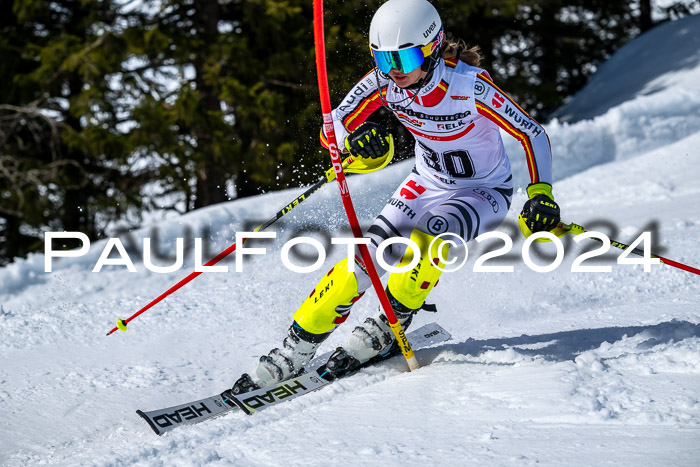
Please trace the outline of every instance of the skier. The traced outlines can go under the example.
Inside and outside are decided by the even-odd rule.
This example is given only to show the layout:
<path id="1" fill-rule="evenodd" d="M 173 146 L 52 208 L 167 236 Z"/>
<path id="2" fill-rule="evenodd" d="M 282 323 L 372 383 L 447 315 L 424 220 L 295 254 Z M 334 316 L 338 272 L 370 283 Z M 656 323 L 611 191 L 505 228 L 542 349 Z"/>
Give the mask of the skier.
<path id="1" fill-rule="evenodd" d="M 393 137 L 376 124 L 367 121 L 368 116 L 383 106 L 388 108 L 415 137 L 415 167 L 398 188 L 366 233 L 371 242 L 368 247 L 374 261 L 378 244 L 389 238 L 397 236 L 409 238 L 421 246 L 420 261 L 410 272 L 390 274 L 386 292 L 398 321 L 405 330 L 437 282 L 444 266 L 437 253 L 443 245 L 442 233 L 457 234 L 466 241 L 497 228 L 510 208 L 513 186 L 510 163 L 498 130 L 503 129 L 521 142 L 525 150 L 531 183 L 527 187 L 528 198 L 519 217 L 519 225 L 525 236 L 557 226 L 560 220 L 559 208 L 552 195 L 551 151 L 548 137 L 543 128 L 496 86 L 487 71 L 478 67 L 481 58 L 478 47 L 467 48 L 463 40 L 446 39 L 441 19 L 436 9 L 426 0 L 389 0 L 377 10 L 370 23 L 369 44 L 376 67 L 361 79 L 332 113 L 337 139 L 354 158 L 376 165 L 377 161 L 393 156 Z M 321 343 L 348 317 L 351 307 L 372 284 L 361 259 L 358 255 L 352 264 L 343 259 L 327 273 L 293 315 L 293 321 L 281 348 L 275 348 L 260 358 L 252 374 L 244 373 L 230 391 L 237 394 L 268 386 L 301 374 Z M 330 357 L 326 368 L 339 374 L 349 371 L 375 356 L 388 352 L 394 343 L 394 337 L 381 306 L 378 311 L 353 330 L 342 345 Z M 408 265 L 413 258 L 412 249 L 395 244 L 385 250 L 384 260 L 389 264 Z M 321 143 L 328 147 L 322 128 Z M 376 263 L 380 276 L 385 272 Z"/>

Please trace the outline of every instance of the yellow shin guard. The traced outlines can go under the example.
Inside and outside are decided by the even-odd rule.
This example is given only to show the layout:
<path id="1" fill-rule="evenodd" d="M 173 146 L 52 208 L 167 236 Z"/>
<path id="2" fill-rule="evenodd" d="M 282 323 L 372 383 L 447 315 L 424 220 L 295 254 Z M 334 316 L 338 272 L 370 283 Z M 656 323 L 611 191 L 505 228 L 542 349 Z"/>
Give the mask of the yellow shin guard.
<path id="1" fill-rule="evenodd" d="M 338 263 L 323 277 L 309 296 L 294 314 L 293 319 L 302 329 L 313 334 L 324 334 L 331 331 L 348 317 L 352 304 L 360 298 L 362 294 L 358 294 L 356 276 L 348 270 L 348 262 L 347 258 Z"/>
<path id="2" fill-rule="evenodd" d="M 401 304 L 410 309 L 420 309 L 431 290 L 437 283 L 442 271 L 436 267 L 444 268 L 445 263 L 440 260 L 439 251 L 443 248 L 443 257 L 447 259 L 447 251 L 449 244 L 443 246 L 444 240 L 415 229 L 411 233 L 410 238 L 420 247 L 421 255 L 420 261 L 412 270 L 402 273 L 391 273 L 388 282 L 389 291 Z M 401 267 L 410 264 L 414 257 L 412 248 L 407 248 L 398 266 Z"/>

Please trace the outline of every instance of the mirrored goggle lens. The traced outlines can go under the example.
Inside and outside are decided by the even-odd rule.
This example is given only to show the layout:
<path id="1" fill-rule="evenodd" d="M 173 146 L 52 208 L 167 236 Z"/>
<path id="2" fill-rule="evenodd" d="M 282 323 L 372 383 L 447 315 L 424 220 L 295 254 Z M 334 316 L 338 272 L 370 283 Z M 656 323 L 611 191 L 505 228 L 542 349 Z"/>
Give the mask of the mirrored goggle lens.
<path id="1" fill-rule="evenodd" d="M 372 50 L 373 57 L 378 68 L 384 73 L 388 73 L 391 69 L 395 68 L 404 73 L 408 73 L 419 67 L 424 62 L 424 55 L 420 48 L 416 47 L 396 51 L 380 51 Z"/>

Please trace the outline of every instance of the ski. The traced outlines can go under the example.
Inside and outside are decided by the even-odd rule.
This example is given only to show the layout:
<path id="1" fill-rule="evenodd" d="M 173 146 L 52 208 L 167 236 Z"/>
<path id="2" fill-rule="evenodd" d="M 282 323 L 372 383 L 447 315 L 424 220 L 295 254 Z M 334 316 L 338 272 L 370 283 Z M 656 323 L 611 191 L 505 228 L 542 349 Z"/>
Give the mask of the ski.
<path id="1" fill-rule="evenodd" d="M 194 424 L 216 417 L 232 410 L 237 410 L 236 406 L 226 402 L 220 394 L 213 396 L 195 401 L 162 409 L 150 411 L 144 411 L 138 410 L 135 412 L 146 421 L 156 434 L 160 435 L 180 426 Z"/>
<path id="2" fill-rule="evenodd" d="M 269 387 L 243 394 L 236 398 L 227 390 L 220 394 L 195 401 L 152 411 L 136 411 L 149 425 L 158 436 L 180 426 L 196 424 L 235 410 L 242 409 L 244 413 L 251 414 L 316 390 L 332 382 L 334 378 L 324 371 L 325 364 L 315 369 L 296 377 Z M 423 348 L 449 340 L 451 335 L 436 323 L 430 323 L 408 333 L 407 337 L 415 350 Z M 358 370 L 387 359 L 400 353 L 396 345 L 393 351 L 382 357 L 376 357 L 363 364 Z M 328 352 L 313 360 L 325 362 L 332 352 Z"/>
<path id="3" fill-rule="evenodd" d="M 275 405 L 315 391 L 329 384 L 336 379 L 329 373 L 325 371 L 325 364 L 296 378 L 290 379 L 272 386 L 249 392 L 236 396 L 226 396 L 242 410 L 250 415 Z M 413 348 L 419 349 L 447 340 L 452 336 L 436 323 L 431 323 L 407 334 Z M 394 346 L 388 354 L 376 357 L 364 363 L 356 371 L 380 362 L 400 353 L 398 346 Z"/>

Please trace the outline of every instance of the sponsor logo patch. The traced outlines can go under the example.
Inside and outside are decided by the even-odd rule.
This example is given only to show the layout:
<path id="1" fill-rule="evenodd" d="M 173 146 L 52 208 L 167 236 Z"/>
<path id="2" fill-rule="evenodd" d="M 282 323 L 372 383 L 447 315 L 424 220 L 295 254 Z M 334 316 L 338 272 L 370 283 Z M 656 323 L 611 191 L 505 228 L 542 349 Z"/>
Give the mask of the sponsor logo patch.
<path id="1" fill-rule="evenodd" d="M 536 123 L 523 115 L 516 109 L 507 104 L 505 111 L 506 115 L 511 118 L 511 120 L 525 130 L 530 132 L 536 136 L 540 135 L 542 131 Z"/>
<path id="2" fill-rule="evenodd" d="M 431 53 L 435 51 L 442 41 L 444 36 L 444 32 L 442 31 L 441 30 L 436 39 L 432 42 L 430 51 Z"/>
<path id="3" fill-rule="evenodd" d="M 423 123 L 420 120 L 414 119 L 402 113 L 397 112 L 396 114 L 399 119 L 406 122 L 419 127 L 422 127 Z"/>
<path id="4" fill-rule="evenodd" d="M 391 198 L 389 202 L 390 205 L 395 207 L 404 213 L 404 214 L 411 219 L 415 219 L 416 212 L 412 210 L 409 206 L 402 201 L 396 198 Z"/>
<path id="5" fill-rule="evenodd" d="M 498 203 L 491 194 L 481 189 L 475 188 L 473 191 L 481 200 L 490 204 L 492 208 L 494 213 L 498 212 L 500 208 Z"/>
<path id="6" fill-rule="evenodd" d="M 447 231 L 448 226 L 448 222 L 443 216 L 435 215 L 429 219 L 427 223 L 427 227 L 430 233 L 434 235 L 438 235 L 443 233 Z"/>
<path id="7" fill-rule="evenodd" d="M 413 180 L 409 180 L 404 187 L 400 190 L 400 196 L 408 200 L 412 200 L 423 194 L 426 190 L 425 188 L 418 184 Z"/>
<path id="8" fill-rule="evenodd" d="M 505 98 L 498 93 L 495 93 L 493 98 L 492 99 L 492 105 L 497 109 L 501 107 L 505 101 Z"/>
<path id="9" fill-rule="evenodd" d="M 436 23 L 433 21 L 429 27 L 425 30 L 423 34 L 424 38 L 428 38 L 430 34 L 431 33 L 435 30 L 436 26 Z"/>

